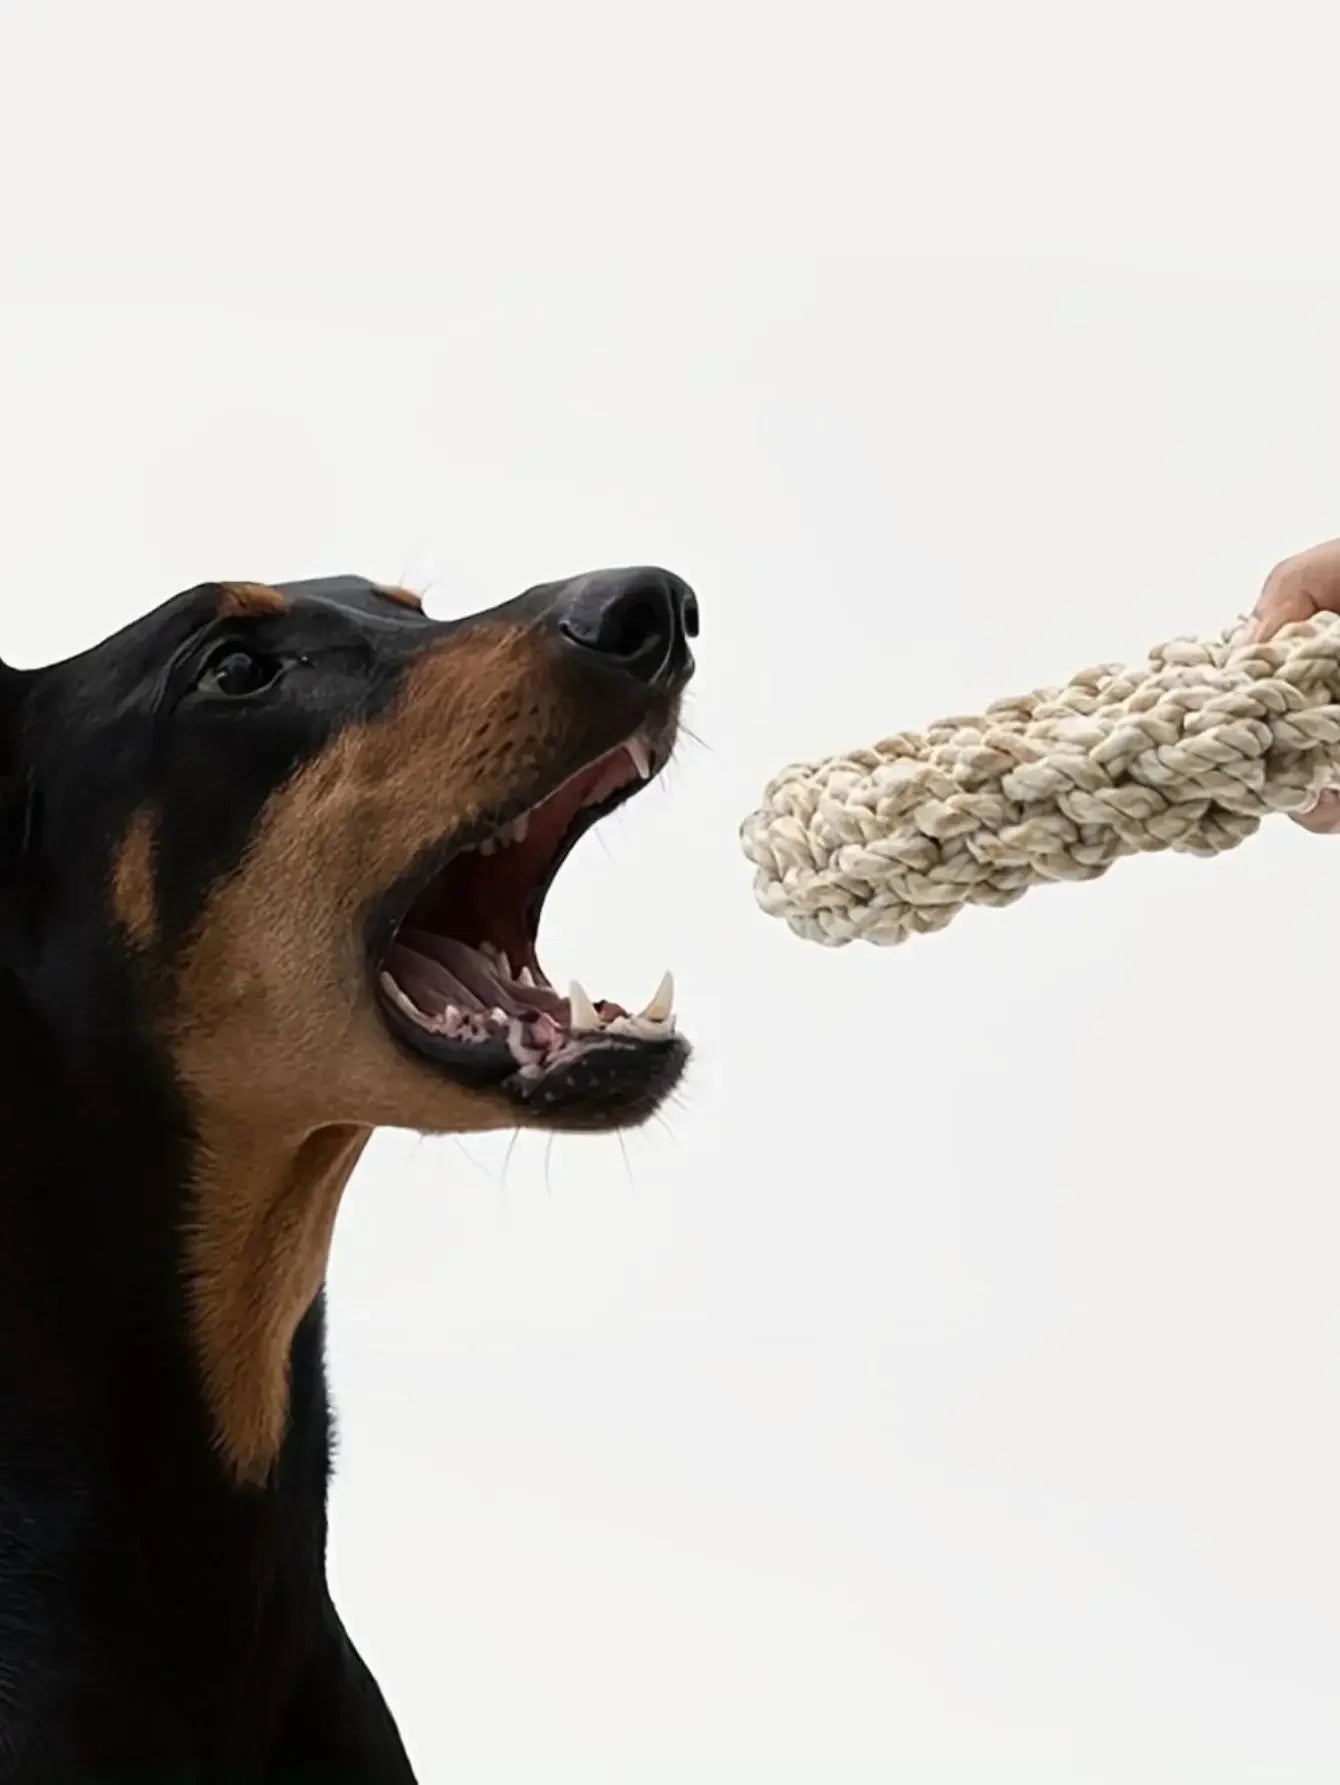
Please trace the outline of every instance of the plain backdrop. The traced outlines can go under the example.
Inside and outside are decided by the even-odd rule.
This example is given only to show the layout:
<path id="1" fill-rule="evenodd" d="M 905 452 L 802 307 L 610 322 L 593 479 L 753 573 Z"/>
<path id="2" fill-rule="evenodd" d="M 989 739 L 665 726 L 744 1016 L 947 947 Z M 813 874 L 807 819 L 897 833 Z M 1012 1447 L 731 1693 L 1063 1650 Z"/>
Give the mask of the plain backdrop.
<path id="1" fill-rule="evenodd" d="M 695 582 L 704 612 L 693 731 L 667 781 L 580 848 L 553 894 L 542 943 L 552 973 L 639 1002 L 672 965 L 697 1063 L 666 1119 L 620 1141 L 378 1138 L 346 1197 L 329 1284 L 342 1455 L 333 1495 L 335 1591 L 429 1785 L 1130 1785 L 1320 1785 L 1340 1777 L 1340 1328 L 1335 1114 L 1339 849 L 1281 822 L 1217 863 L 1145 859 L 895 951 L 813 949 L 756 911 L 735 829 L 774 769 L 1228 621 L 1280 556 L 1340 530 L 1340 332 L 1333 15 L 1320 7 L 881 5 L 212 5 L 0 0 L 0 651 L 23 666 L 67 654 L 194 581 L 356 572 L 416 584 L 444 616 L 596 564 L 661 560 Z"/>

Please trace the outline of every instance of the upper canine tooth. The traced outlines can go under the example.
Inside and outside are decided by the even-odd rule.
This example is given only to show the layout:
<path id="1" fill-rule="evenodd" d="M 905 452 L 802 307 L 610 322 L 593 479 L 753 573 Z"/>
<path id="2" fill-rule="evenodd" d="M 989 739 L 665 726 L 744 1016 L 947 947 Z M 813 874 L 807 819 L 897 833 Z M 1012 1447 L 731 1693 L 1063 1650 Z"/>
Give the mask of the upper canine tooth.
<path id="1" fill-rule="evenodd" d="M 509 829 L 509 835 L 513 841 L 520 842 L 525 839 L 529 831 L 530 819 L 529 813 L 525 813 L 513 822 Z"/>
<path id="2" fill-rule="evenodd" d="M 651 756 L 647 745 L 641 737 L 634 737 L 627 742 L 625 747 L 640 778 L 644 780 L 650 779 L 652 772 Z"/>
<path id="3" fill-rule="evenodd" d="M 516 983 L 528 988 L 534 988 L 536 984 L 535 978 L 529 966 L 523 965 L 516 977 Z"/>
<path id="4" fill-rule="evenodd" d="M 569 998 L 571 1016 L 570 1025 L 573 1033 L 599 1031 L 603 1026 L 600 1016 L 580 983 L 574 980 L 571 984 Z"/>
<path id="5" fill-rule="evenodd" d="M 653 1023 L 664 1023 L 672 1019 L 674 1010 L 674 982 L 672 972 L 666 971 L 652 999 L 637 1016 Z"/>

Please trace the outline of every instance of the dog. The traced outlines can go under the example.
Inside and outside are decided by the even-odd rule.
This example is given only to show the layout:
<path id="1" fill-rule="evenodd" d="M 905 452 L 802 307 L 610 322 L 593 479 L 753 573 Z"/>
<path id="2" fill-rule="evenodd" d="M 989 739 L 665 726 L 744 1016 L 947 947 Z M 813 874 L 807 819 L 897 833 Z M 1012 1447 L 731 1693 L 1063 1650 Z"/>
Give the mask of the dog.
<path id="1" fill-rule="evenodd" d="M 670 757 L 699 621 L 694 591 L 667 570 L 586 573 L 460 621 L 434 621 L 411 592 L 350 576 L 296 584 L 206 583 L 179 595 L 82 655 L 37 671 L 0 667 L 0 1076 L 5 1142 L 0 1250 L 0 1782 L 11 1785 L 396 1785 L 415 1779 L 392 1717 L 333 1606 L 324 1572 L 330 1425 L 323 1359 L 323 1279 L 341 1192 L 378 1125 L 452 1134 L 526 1125 L 563 1130 L 623 1130 L 651 1116 L 681 1077 L 687 1058 L 667 980 L 643 1011 L 550 985 L 535 948 L 546 891 L 582 832 L 647 785 Z"/>

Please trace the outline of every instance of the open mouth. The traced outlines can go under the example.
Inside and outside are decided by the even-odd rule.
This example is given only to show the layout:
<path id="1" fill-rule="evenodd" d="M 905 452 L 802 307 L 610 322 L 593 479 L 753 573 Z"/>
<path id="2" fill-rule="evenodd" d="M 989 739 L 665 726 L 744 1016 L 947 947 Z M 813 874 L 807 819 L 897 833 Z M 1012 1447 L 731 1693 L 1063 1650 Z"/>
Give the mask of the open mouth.
<path id="1" fill-rule="evenodd" d="M 538 959 L 537 940 L 545 898 L 564 859 L 584 832 L 642 788 L 662 766 L 640 734 L 584 766 L 534 806 L 458 849 L 404 907 L 378 960 L 377 979 L 382 1005 L 394 1031 L 408 1046 L 469 1084 L 501 1086 L 520 1101 L 547 1106 L 603 1090 L 616 1100 L 651 1089 L 654 1081 L 677 1075 L 688 1050 L 676 1036 L 673 981 L 667 972 L 647 1005 L 634 1012 L 612 999 L 592 998 L 577 980 L 561 994 Z"/>

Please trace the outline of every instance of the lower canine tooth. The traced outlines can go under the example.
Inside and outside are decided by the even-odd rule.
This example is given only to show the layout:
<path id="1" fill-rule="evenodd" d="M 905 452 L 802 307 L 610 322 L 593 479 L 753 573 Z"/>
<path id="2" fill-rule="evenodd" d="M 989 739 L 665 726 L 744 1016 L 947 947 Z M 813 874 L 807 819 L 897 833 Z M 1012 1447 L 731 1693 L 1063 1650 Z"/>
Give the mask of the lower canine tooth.
<path id="1" fill-rule="evenodd" d="M 600 1016 L 580 983 L 574 980 L 570 988 L 569 999 L 571 1015 L 570 1027 L 574 1033 L 599 1031 L 603 1026 Z"/>
<path id="2" fill-rule="evenodd" d="M 666 1023 L 673 1017 L 674 1005 L 674 982 L 672 972 L 666 971 L 652 999 L 638 1015 L 642 1018 L 653 1023 Z"/>

